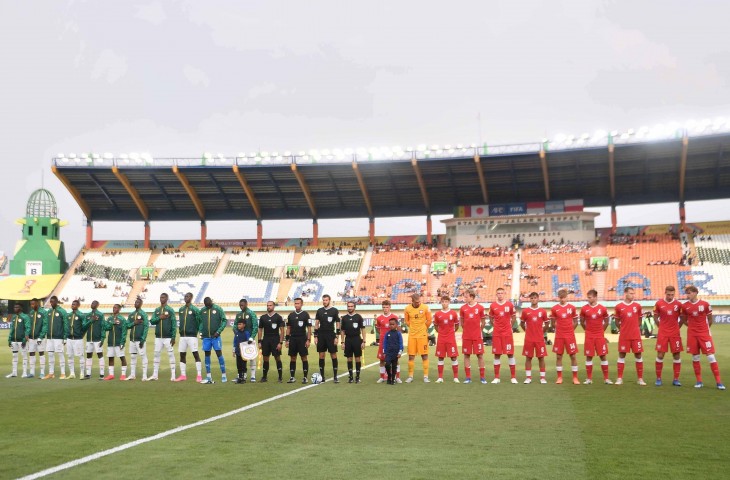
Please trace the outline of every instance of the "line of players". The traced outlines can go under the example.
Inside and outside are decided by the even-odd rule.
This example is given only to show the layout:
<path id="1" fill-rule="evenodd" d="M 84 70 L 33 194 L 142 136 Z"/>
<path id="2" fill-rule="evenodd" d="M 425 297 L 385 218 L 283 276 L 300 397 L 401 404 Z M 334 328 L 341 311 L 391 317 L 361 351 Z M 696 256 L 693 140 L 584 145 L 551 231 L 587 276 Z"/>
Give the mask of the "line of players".
<path id="1" fill-rule="evenodd" d="M 62 378 L 75 378 L 74 358 L 80 358 L 85 344 L 86 354 L 85 368 L 80 365 L 80 379 L 90 379 L 93 352 L 99 357 L 100 378 L 114 380 L 114 359 L 119 358 L 122 364 L 122 380 L 135 380 L 137 357 L 142 357 L 143 380 L 157 380 L 162 350 L 167 350 L 172 381 L 186 381 L 186 354 L 189 349 L 194 355 L 198 382 L 211 383 L 211 350 L 216 352 L 224 383 L 226 372 L 220 336 L 227 323 L 224 311 L 207 297 L 201 310 L 192 304 L 192 294 L 187 293 L 177 315 L 167 303 L 168 295 L 163 293 L 149 323 L 155 326 L 154 373 L 148 378 L 145 345 L 149 320 L 138 298 L 135 309 L 126 319 L 119 314 L 121 306 L 115 305 L 111 316 L 106 320 L 94 301 L 88 314 L 79 313 L 77 300 L 73 302 L 70 314 L 60 307 L 55 296 L 50 299 L 50 309 L 44 310 L 37 299 L 32 300 L 30 315 L 22 313 L 20 305 L 15 306 L 8 342 L 13 352 L 13 368 L 9 377 L 17 376 L 18 356 L 23 354 L 23 378 L 35 376 L 35 353 L 40 355 L 42 379 L 54 379 L 54 355 L 58 353 Z M 237 383 L 245 383 L 249 367 L 240 355 L 242 342 L 252 343 L 256 337 L 263 356 L 263 381 L 267 381 L 270 355 L 275 358 L 279 382 L 282 382 L 282 347 L 288 347 L 290 383 L 295 383 L 296 359 L 301 356 L 305 384 L 308 377 L 308 351 L 313 335 L 319 357 L 319 370 L 324 381 L 326 353 L 330 353 L 335 383 L 338 383 L 338 340 L 345 349 L 350 383 L 359 383 L 363 348 L 366 344 L 365 324 L 352 302 L 347 304 L 348 313 L 341 318 L 329 295 L 323 295 L 323 305 L 316 313 L 313 333 L 311 316 L 303 309 L 303 299 L 295 299 L 295 309 L 284 322 L 272 302 L 267 302 L 267 312 L 259 319 L 242 298 L 235 323 L 233 354 L 237 362 Z M 507 293 L 501 288 L 496 291 L 497 300 L 490 305 L 488 312 L 476 301 L 476 293 L 469 290 L 458 313 L 449 309 L 450 298 L 442 297 L 442 309 L 433 315 L 416 293 L 404 313 L 405 324 L 409 327 L 407 384 L 413 381 L 416 356 L 421 355 L 425 382 L 429 382 L 428 329 L 433 321 L 437 333 L 438 383 L 443 382 L 444 358 L 451 358 L 454 381 L 458 383 L 458 351 L 455 334 L 461 326 L 464 359 L 465 383 L 471 383 L 471 355 L 476 355 L 481 383 L 486 384 L 482 331 L 487 320 L 493 324 L 494 383 L 500 383 L 501 356 L 507 355 L 511 382 L 517 384 L 512 330 L 517 314 L 514 305 L 505 299 Z M 578 351 L 574 331 L 579 322 L 585 332 L 586 384 L 592 383 L 593 357 L 599 357 L 604 383 L 610 384 L 605 331 L 610 319 L 609 311 L 597 302 L 597 291 L 588 291 L 588 303 L 579 310 L 567 302 L 567 292 L 561 289 L 558 302 L 549 313 L 538 306 L 538 293 L 530 294 L 531 305 L 521 311 L 520 326 L 525 332 L 524 348 L 526 383 L 532 383 L 532 359 L 537 357 L 541 383 L 545 383 L 545 334 L 549 324 L 555 331 L 553 350 L 556 355 L 557 383 L 563 383 L 563 354 L 570 356 L 573 384 L 579 384 L 576 355 Z M 665 352 L 673 354 L 673 385 L 679 386 L 682 344 L 679 327 L 687 325 L 687 350 L 692 356 L 697 388 L 702 387 L 700 352 L 706 355 L 719 390 L 725 389 L 720 377 L 711 333 L 712 313 L 710 304 L 697 298 L 697 287 L 687 286 L 688 301 L 683 304 L 674 298 L 676 289 L 670 286 L 665 289 L 665 298 L 656 303 L 653 313 L 660 329 L 656 345 L 656 385 L 660 387 Z M 639 326 L 642 315 L 641 306 L 633 300 L 634 290 L 628 286 L 624 292 L 624 301 L 615 306 L 615 320 L 620 329 L 616 384 L 622 384 L 626 353 L 634 353 L 638 384 L 643 385 L 643 348 Z M 399 320 L 390 310 L 390 301 L 382 303 L 383 311 L 375 320 L 381 339 L 386 337 L 392 319 Z M 133 373 L 127 378 L 124 350 L 128 330 Z M 386 381 L 385 355 L 381 341 L 377 355 L 380 361 L 380 383 Z M 178 332 L 181 376 L 175 377 L 174 346 Z M 204 342 L 206 377 L 203 381 L 198 346 L 199 336 Z M 108 374 L 104 375 L 103 344 L 107 338 Z M 64 344 L 68 356 L 70 375 L 65 375 Z M 392 383 L 400 383 L 400 368 L 398 364 Z M 253 359 L 250 381 L 255 382 L 256 363 Z M 44 373 L 46 351 L 49 358 L 49 374 Z M 26 352 L 30 354 L 30 370 L 28 374 Z"/>
<path id="2" fill-rule="evenodd" d="M 604 384 L 614 384 L 609 378 L 608 349 L 604 332 L 610 321 L 608 310 L 597 302 L 597 291 L 591 290 L 587 293 L 588 303 L 579 310 L 567 302 L 567 290 L 559 290 L 559 302 L 548 312 L 538 306 L 539 295 L 534 292 L 529 295 L 531 305 L 520 313 L 520 326 L 526 334 L 522 354 L 525 358 L 525 384 L 532 383 L 532 359 L 538 358 L 540 383 L 545 383 L 546 332 L 550 326 L 556 332 L 552 351 L 556 354 L 557 384 L 563 383 L 563 354 L 570 357 L 573 384 L 579 384 L 577 359 L 578 347 L 574 331 L 579 323 L 585 331 L 584 349 L 586 372 L 585 384 L 593 384 L 593 357 L 599 357 Z M 436 353 L 438 360 L 438 383 L 443 382 L 443 369 L 445 357 L 451 357 L 454 381 L 458 383 L 458 352 L 454 333 L 462 326 L 462 351 L 464 355 L 466 383 L 471 383 L 470 355 L 477 355 L 481 383 L 486 384 L 481 332 L 488 319 L 493 325 L 492 352 L 494 356 L 494 378 L 491 383 L 500 383 L 501 356 L 507 355 L 511 383 L 518 383 L 515 370 L 513 327 L 517 317 L 515 306 L 505 299 L 505 290 L 500 288 L 496 291 L 497 301 L 492 303 L 487 311 L 477 302 L 473 290 L 466 293 L 466 302 L 457 313 L 449 309 L 450 298 L 445 296 L 441 298 L 442 309 L 433 315 L 433 321 L 438 334 Z M 659 326 L 656 348 L 656 385 L 661 386 L 665 353 L 671 352 L 673 357 L 673 386 L 680 386 L 681 354 L 683 347 L 680 332 L 681 325 L 687 325 L 686 349 L 692 356 L 697 388 L 703 387 L 701 372 L 700 353 L 706 355 L 718 389 L 725 390 L 715 356 L 715 348 L 710 329 L 712 322 L 712 312 L 710 304 L 697 298 L 698 290 L 694 285 L 686 287 L 687 301 L 682 303 L 675 299 L 676 289 L 669 285 L 665 290 L 665 297 L 657 302 L 654 308 L 654 317 Z M 623 384 L 625 361 L 627 353 L 634 353 L 638 385 L 646 385 L 643 376 L 643 347 L 639 325 L 642 317 L 642 306 L 634 301 L 634 289 L 628 286 L 624 291 L 624 300 L 616 305 L 614 317 L 620 330 L 619 335 L 616 385 Z M 409 376 L 407 382 L 413 381 L 413 361 L 419 352 L 423 360 L 424 382 L 429 382 L 427 347 L 424 343 L 423 328 L 431 325 L 431 316 L 427 306 L 421 306 L 419 296 L 414 294 L 412 304 L 405 309 L 406 324 L 413 324 L 413 317 L 421 317 L 418 330 L 410 332 L 408 344 L 409 364 Z"/>
<path id="3" fill-rule="evenodd" d="M 222 384 L 227 381 L 221 335 L 227 324 L 226 313 L 207 296 L 201 309 L 192 304 L 193 294 L 187 293 L 177 313 L 168 303 L 168 294 L 160 295 L 160 304 L 149 317 L 143 309 L 140 297 L 135 301 L 134 311 L 124 317 L 119 304 L 113 306 L 111 315 L 106 316 L 98 310 L 98 301 L 92 302 L 90 313 L 80 312 L 78 300 L 72 301 L 71 312 L 66 312 L 59 304 L 56 295 L 49 298 L 50 308 L 43 309 L 38 299 L 31 300 L 29 314 L 23 313 L 21 304 L 14 305 L 14 313 L 10 317 L 8 344 L 12 351 L 12 369 L 7 378 L 17 377 L 19 359 L 22 355 L 22 378 L 34 378 L 37 356 L 40 360 L 40 379 L 55 379 L 55 356 L 59 357 L 60 379 L 75 379 L 75 359 L 79 364 L 79 379 L 91 379 L 93 354 L 98 356 L 100 380 L 115 380 L 114 361 L 119 358 L 121 365 L 121 380 L 136 380 L 138 358 L 142 364 L 142 381 L 157 381 L 163 350 L 167 352 L 172 381 L 187 381 L 187 351 L 193 352 L 197 374 L 196 381 L 206 384 L 214 383 L 211 377 L 211 352 L 215 352 L 220 366 Z M 279 380 L 282 384 L 282 347 L 287 347 L 290 358 L 290 383 L 294 383 L 297 357 L 301 357 L 304 373 L 303 384 L 308 382 L 308 351 L 313 334 L 311 317 L 303 308 L 303 299 L 297 298 L 286 322 L 275 310 L 274 302 L 267 302 L 267 312 L 258 318 L 244 298 L 239 302 L 240 312 L 236 315 L 232 354 L 236 360 L 238 375 L 234 383 L 256 382 L 256 358 L 251 361 L 251 374 L 248 378 L 248 365 L 241 355 L 242 344 L 257 341 L 263 357 L 262 382 L 268 381 L 270 357 L 274 356 Z M 325 352 L 331 353 L 337 383 L 337 346 L 340 341 L 345 349 L 350 383 L 360 383 L 362 351 L 366 341 L 365 324 L 352 302 L 347 304 L 348 313 L 340 317 L 338 309 L 330 306 L 331 298 L 325 294 L 322 307 L 318 310 L 314 327 L 314 337 L 320 357 L 320 371 L 323 377 Z M 150 324 L 155 328 L 153 373 L 149 377 L 146 344 Z M 180 375 L 176 376 L 174 348 L 179 336 Z M 202 364 L 198 350 L 200 338 L 205 356 L 206 378 L 202 378 Z M 126 341 L 130 343 L 131 371 L 128 377 L 125 350 Z M 108 363 L 106 376 L 103 350 L 106 342 Z M 84 349 L 87 356 L 82 366 L 82 356 Z M 44 373 L 48 357 L 48 374 Z M 66 376 L 67 357 L 69 374 Z"/>

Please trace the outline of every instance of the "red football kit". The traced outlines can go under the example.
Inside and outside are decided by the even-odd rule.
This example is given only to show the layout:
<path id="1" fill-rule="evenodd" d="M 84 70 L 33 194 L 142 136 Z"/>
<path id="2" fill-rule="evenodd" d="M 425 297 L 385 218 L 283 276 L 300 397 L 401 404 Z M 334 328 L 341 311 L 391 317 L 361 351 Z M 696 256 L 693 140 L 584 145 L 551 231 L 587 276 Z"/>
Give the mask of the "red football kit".
<path id="1" fill-rule="evenodd" d="M 458 323 L 458 316 L 456 312 L 452 310 L 445 311 L 441 310 L 434 313 L 434 323 L 438 328 L 438 336 L 436 348 L 436 356 L 440 359 L 447 357 L 453 358 L 459 355 L 456 344 L 455 331 L 455 327 Z"/>
<path id="2" fill-rule="evenodd" d="M 540 358 L 545 357 L 547 353 L 544 338 L 544 326 L 548 318 L 547 312 L 542 308 L 535 308 L 529 307 L 522 310 L 520 318 L 525 324 L 525 337 L 522 355 L 528 357 L 536 357 Z"/>
<path id="3" fill-rule="evenodd" d="M 481 325 L 481 319 L 486 316 L 484 307 L 477 303 L 473 306 L 466 304 L 461 307 L 459 313 L 462 329 L 462 352 L 467 355 L 475 354 L 479 355 L 483 354 L 484 350 Z"/>
<path id="4" fill-rule="evenodd" d="M 551 312 L 551 316 L 555 321 L 555 340 L 553 346 L 553 352 L 562 355 L 565 351 L 570 355 L 574 355 L 577 351 L 577 344 L 574 331 L 574 318 L 577 317 L 577 309 L 572 305 L 568 303 L 564 305 L 558 304 L 552 307 Z"/>
<path id="5" fill-rule="evenodd" d="M 608 311 L 603 305 L 597 304 L 594 306 L 587 304 L 582 307 L 580 313 L 580 318 L 584 321 L 585 329 L 584 354 L 586 357 L 601 356 L 607 355 L 607 343 L 604 334 L 606 323 L 609 316 Z"/>

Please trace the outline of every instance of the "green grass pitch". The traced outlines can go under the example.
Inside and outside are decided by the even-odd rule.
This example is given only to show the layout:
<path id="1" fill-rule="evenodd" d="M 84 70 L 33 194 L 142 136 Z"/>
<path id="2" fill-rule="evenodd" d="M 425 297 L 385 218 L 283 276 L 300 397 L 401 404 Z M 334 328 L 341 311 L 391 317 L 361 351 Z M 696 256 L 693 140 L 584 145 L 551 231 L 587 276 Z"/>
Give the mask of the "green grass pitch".
<path id="1" fill-rule="evenodd" d="M 501 385 L 453 385 L 449 359 L 446 363 L 444 384 L 420 382 L 420 358 L 416 364 L 416 382 L 410 385 L 377 385 L 378 366 L 363 371 L 363 385 L 325 383 L 238 414 L 86 463 L 56 474 L 57 478 L 135 478 L 152 474 L 171 479 L 231 475 L 259 478 L 520 478 L 706 478 L 720 475 L 730 455 L 730 394 L 718 390 L 703 356 L 704 389 L 696 391 L 690 356 L 683 354 L 682 388 L 666 385 L 671 378 L 671 362 L 665 363 L 663 388 L 654 387 L 654 340 L 646 340 L 645 388 L 635 384 L 634 360 L 628 359 L 624 386 L 555 384 L 554 355 L 547 358 L 549 384 L 510 385 L 504 359 Z M 67 380 L 5 379 L 10 370 L 10 350 L 4 347 L 0 352 L 1 451 L 0 478 L 12 478 L 37 472 L 81 457 L 245 406 L 302 387 L 276 383 L 199 385 L 192 381 L 171 384 L 164 354 L 159 382 L 99 382 L 95 358 L 92 381 Z M 713 327 L 721 370 L 730 381 L 730 326 Z M 230 379 L 235 376 L 235 363 L 228 349 L 231 332 L 227 329 L 224 350 Z M 615 343 L 610 344 L 611 378 L 616 379 Z M 517 356 L 518 378 L 524 380 L 524 358 Z M 375 347 L 366 348 L 365 364 L 375 361 Z M 310 374 L 317 369 L 317 354 L 310 356 Z M 585 379 L 584 358 L 579 356 L 580 379 Z M 491 355 L 486 355 L 488 378 L 492 378 Z M 431 357 L 431 380 L 436 378 L 436 361 Z M 214 379 L 220 380 L 217 362 L 213 361 Z M 594 366 L 594 380 L 601 378 L 600 367 Z M 400 365 L 405 374 L 408 365 L 404 357 Z M 195 370 L 189 354 L 188 373 Z M 288 361 L 284 360 L 285 379 L 288 375 Z M 331 363 L 327 359 L 327 374 L 331 376 Z M 347 370 L 341 357 L 341 371 Z"/>

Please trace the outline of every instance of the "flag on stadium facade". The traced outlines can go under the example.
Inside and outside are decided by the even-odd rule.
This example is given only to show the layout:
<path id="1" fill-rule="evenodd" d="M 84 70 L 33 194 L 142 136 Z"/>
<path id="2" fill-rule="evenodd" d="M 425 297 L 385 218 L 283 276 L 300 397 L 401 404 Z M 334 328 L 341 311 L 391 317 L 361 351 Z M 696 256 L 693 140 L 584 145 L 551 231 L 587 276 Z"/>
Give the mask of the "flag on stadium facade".
<path id="1" fill-rule="evenodd" d="M 583 212 L 583 199 L 576 199 L 574 200 L 565 200 L 564 204 L 565 212 Z"/>
<path id="2" fill-rule="evenodd" d="M 545 202 L 528 202 L 526 205 L 526 211 L 528 215 L 537 214 L 545 214 Z"/>

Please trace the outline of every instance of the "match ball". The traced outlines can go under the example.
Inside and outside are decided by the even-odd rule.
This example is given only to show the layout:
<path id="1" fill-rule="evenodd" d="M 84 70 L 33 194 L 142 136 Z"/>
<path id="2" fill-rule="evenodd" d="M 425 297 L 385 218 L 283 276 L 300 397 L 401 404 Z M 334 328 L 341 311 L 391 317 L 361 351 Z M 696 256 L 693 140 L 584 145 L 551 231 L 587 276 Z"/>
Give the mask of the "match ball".
<path id="1" fill-rule="evenodd" d="M 323 379 L 320 373 L 313 373 L 311 377 L 311 383 L 314 384 L 319 384 L 321 383 Z"/>

